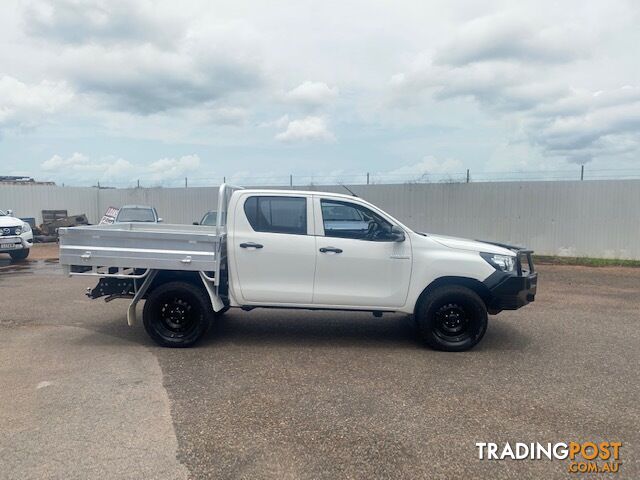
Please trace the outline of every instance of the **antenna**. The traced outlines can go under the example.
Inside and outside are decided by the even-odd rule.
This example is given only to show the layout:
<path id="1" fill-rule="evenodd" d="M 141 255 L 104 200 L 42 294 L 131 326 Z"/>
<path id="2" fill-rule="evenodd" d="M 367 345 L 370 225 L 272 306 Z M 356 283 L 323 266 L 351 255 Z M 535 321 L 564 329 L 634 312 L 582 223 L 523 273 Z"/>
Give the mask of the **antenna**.
<path id="1" fill-rule="evenodd" d="M 340 185 L 348 191 L 349 191 L 352 196 L 359 198 L 357 194 L 356 194 L 350 189 L 345 185 L 341 183 Z"/>

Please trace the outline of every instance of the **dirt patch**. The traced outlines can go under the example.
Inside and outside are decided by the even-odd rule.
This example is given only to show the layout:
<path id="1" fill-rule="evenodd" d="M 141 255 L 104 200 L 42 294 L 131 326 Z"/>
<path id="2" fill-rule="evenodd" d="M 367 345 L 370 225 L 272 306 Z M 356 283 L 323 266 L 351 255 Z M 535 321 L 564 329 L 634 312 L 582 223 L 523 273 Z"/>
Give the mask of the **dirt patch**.
<path id="1" fill-rule="evenodd" d="M 40 244 L 34 244 L 31 250 L 29 255 L 29 259 L 36 260 L 59 259 L 59 247 L 58 243 L 42 243 Z"/>

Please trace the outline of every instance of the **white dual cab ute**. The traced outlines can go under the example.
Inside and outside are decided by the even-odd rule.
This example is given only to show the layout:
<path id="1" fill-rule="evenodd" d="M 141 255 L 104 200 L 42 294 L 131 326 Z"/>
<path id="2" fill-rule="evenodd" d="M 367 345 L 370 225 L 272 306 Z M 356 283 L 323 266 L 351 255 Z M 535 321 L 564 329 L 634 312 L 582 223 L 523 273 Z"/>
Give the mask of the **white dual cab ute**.
<path id="1" fill-rule="evenodd" d="M 216 226 L 128 223 L 60 228 L 60 261 L 70 275 L 100 277 L 96 287 L 87 291 L 89 298 L 131 298 L 127 316 L 130 326 L 136 321 L 136 303 L 145 298 L 142 323 L 154 342 L 166 347 L 189 347 L 204 335 L 210 323 L 232 306 L 248 310 L 258 307 L 367 311 L 379 317 L 384 312 L 401 312 L 414 316 L 420 338 L 432 348 L 451 351 L 467 350 L 479 342 L 486 331 L 488 313 L 517 309 L 534 300 L 537 283 L 530 250 L 498 244 L 439 236 L 415 232 L 372 204 L 354 196 L 311 191 L 242 189 L 224 184 L 219 189 Z"/>
<path id="2" fill-rule="evenodd" d="M 4 211 L 0 210 L 0 253 L 8 253 L 13 260 L 22 260 L 27 258 L 33 243 L 33 233 L 29 224 L 18 218 L 14 217 L 11 210 Z"/>

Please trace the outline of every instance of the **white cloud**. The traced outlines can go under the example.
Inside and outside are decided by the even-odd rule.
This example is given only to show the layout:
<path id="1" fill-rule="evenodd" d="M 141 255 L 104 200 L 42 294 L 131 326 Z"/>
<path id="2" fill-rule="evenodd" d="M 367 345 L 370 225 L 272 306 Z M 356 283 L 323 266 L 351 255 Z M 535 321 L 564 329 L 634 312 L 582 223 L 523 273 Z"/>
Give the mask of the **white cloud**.
<path id="1" fill-rule="evenodd" d="M 151 41 L 163 43 L 182 34 L 182 19 L 178 16 L 162 16 L 156 2 L 149 0 L 138 0 L 134 2 L 119 0 L 34 0 L 25 5 L 25 25 L 28 32 L 34 35 L 67 43 L 100 42 L 110 42 L 119 43 L 125 40 Z"/>
<path id="2" fill-rule="evenodd" d="M 426 179 L 431 175 L 436 175 L 440 177 L 446 175 L 459 176 L 464 173 L 464 167 L 461 161 L 457 159 L 449 159 L 439 160 L 433 156 L 426 156 L 419 162 L 409 165 L 402 166 L 386 173 L 390 177 L 401 177 L 409 179 L 420 180 Z M 385 177 L 384 172 L 380 176 Z"/>
<path id="3" fill-rule="evenodd" d="M 211 119 L 214 123 L 222 125 L 241 125 L 245 123 L 249 115 L 247 109 L 239 107 L 220 107 L 214 109 L 211 113 Z"/>
<path id="4" fill-rule="evenodd" d="M 285 142 L 314 141 L 312 140 L 323 141 L 334 141 L 335 137 L 333 133 L 329 131 L 326 121 L 323 117 L 313 116 L 307 116 L 307 117 L 289 122 L 285 131 L 278 133 L 275 138 L 280 141 Z"/>
<path id="5" fill-rule="evenodd" d="M 290 122 L 290 118 L 288 114 L 285 114 L 278 118 L 277 119 L 263 122 L 261 122 L 258 126 L 262 128 L 265 127 L 274 127 L 278 129 L 283 129 L 287 127 Z"/>
<path id="6" fill-rule="evenodd" d="M 55 50 L 55 62 L 52 63 L 50 73 L 63 77 L 78 91 L 98 101 L 101 108 L 147 115 L 174 109 L 204 107 L 236 93 L 257 90 L 264 83 L 258 36 L 252 27 L 242 21 L 224 21 L 207 18 L 186 20 L 183 15 L 170 9 L 164 4 L 147 0 L 137 2 L 93 0 L 86 1 L 64 0 L 57 2 L 41 0 L 24 8 L 22 21 L 33 38 L 43 40 Z"/>
<path id="7" fill-rule="evenodd" d="M 548 26 L 531 24 L 529 19 L 503 13 L 499 13 L 474 19 L 461 26 L 448 43 L 441 48 L 436 58 L 438 63 L 460 65 L 489 60 L 509 60 L 548 63 L 565 62 L 577 58 L 581 52 L 587 51 L 585 43 L 580 37 L 580 32 L 571 27 L 554 25 Z"/>
<path id="8" fill-rule="evenodd" d="M 67 158 L 57 154 L 41 163 L 42 170 L 48 173 L 50 179 L 62 181 L 80 182 L 85 184 L 97 181 L 114 183 L 118 185 L 132 183 L 139 178 L 144 182 L 152 182 L 158 184 L 168 181 L 179 180 L 199 170 L 201 163 L 199 155 L 188 155 L 177 158 L 162 158 L 146 164 L 135 164 L 127 160 L 111 156 L 91 158 L 79 152 L 75 152 Z"/>
<path id="9" fill-rule="evenodd" d="M 510 126 L 513 143 L 527 141 L 531 147 L 559 163 L 585 163 L 604 155 L 613 159 L 634 150 L 640 154 L 640 88 L 633 86 L 596 90 L 573 88 L 564 77 L 567 68 L 577 64 L 576 60 L 585 58 L 591 50 L 585 40 L 585 26 L 581 31 L 574 24 L 545 26 L 530 20 L 500 14 L 473 20 L 463 26 L 443 47 L 416 56 L 403 71 L 392 76 L 391 83 L 397 106 L 414 108 L 426 96 L 437 101 L 470 100 L 493 118 L 502 120 Z M 616 144 L 626 146 L 622 150 Z"/>
<path id="10" fill-rule="evenodd" d="M 45 81 L 35 84 L 27 84 L 11 76 L 5 75 L 0 78 L 0 127 L 11 128 L 30 128 L 45 120 L 68 104 L 74 95 L 65 82 L 57 82 Z"/>
<path id="11" fill-rule="evenodd" d="M 335 100 L 339 92 L 337 87 L 329 87 L 325 82 L 319 82 L 305 81 L 305 82 L 292 89 L 285 94 L 285 98 L 290 102 L 310 107 L 317 107 L 326 105 Z"/>
<path id="12" fill-rule="evenodd" d="M 56 177 L 90 181 L 101 180 L 117 180 L 130 179 L 129 175 L 133 174 L 135 170 L 134 166 L 128 161 L 121 158 L 107 157 L 97 160 L 93 160 L 81 153 L 77 152 L 66 158 L 59 155 L 55 155 L 41 164 L 41 168 L 45 171 Z"/>
<path id="13" fill-rule="evenodd" d="M 96 143 L 96 152 L 111 144 L 117 158 L 129 159 L 138 168 L 139 159 L 159 159 L 186 146 L 201 157 L 200 170 L 211 165 L 228 176 L 237 169 L 261 173 L 266 167 L 306 174 L 320 157 L 325 159 L 328 169 L 341 168 L 351 171 L 386 171 L 431 151 L 440 158 L 457 157 L 475 172 L 485 167 L 498 150 L 506 168 L 519 167 L 522 157 L 561 169 L 568 163 L 588 160 L 615 167 L 639 162 L 636 101 L 622 86 L 637 90 L 640 67 L 634 46 L 640 42 L 639 3 L 622 0 L 603 2 L 528 0 L 522 2 L 446 0 L 427 2 L 375 2 L 365 9 L 359 3 L 342 3 L 340 16 L 330 2 L 315 5 L 311 13 L 306 2 L 222 2 L 151 0 L 9 0 L 0 17 L 0 74 L 10 79 L 0 81 L 0 134 L 4 161 L 6 170 L 24 169 L 36 176 L 42 153 L 63 145 Z M 329 141 L 339 136 L 329 159 L 313 140 Z M 286 143 L 309 140 L 304 151 L 291 152 Z M 99 156 L 92 162 L 105 163 Z"/>
<path id="14" fill-rule="evenodd" d="M 197 170 L 200 166 L 201 162 L 198 155 L 188 155 L 177 158 L 166 158 L 160 159 L 149 164 L 146 170 L 151 174 L 151 178 L 155 181 L 160 181 L 170 179 L 176 179 L 184 177 L 188 174 Z"/>

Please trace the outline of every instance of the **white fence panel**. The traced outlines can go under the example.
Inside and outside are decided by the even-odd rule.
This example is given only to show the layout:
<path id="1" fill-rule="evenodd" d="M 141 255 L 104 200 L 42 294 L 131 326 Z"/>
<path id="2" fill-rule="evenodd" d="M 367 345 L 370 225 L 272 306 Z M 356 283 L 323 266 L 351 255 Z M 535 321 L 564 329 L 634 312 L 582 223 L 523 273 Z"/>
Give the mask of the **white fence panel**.
<path id="1" fill-rule="evenodd" d="M 349 186 L 355 193 L 384 209 L 412 228 L 421 231 L 505 242 L 532 247 L 540 254 L 632 259 L 640 259 L 640 180 L 603 180 L 599 181 L 581 181 L 411 184 Z M 216 208 L 217 187 L 130 189 L 107 189 L 42 186 L 0 185 L 0 209 L 12 209 L 21 217 L 35 217 L 40 224 L 42 209 L 66 209 L 71 214 L 86 213 L 91 222 L 97 222 L 107 207 L 128 204 L 154 205 L 167 223 L 188 223 L 199 220 L 205 212 Z M 295 187 L 300 188 L 348 193 L 344 186 Z"/>

